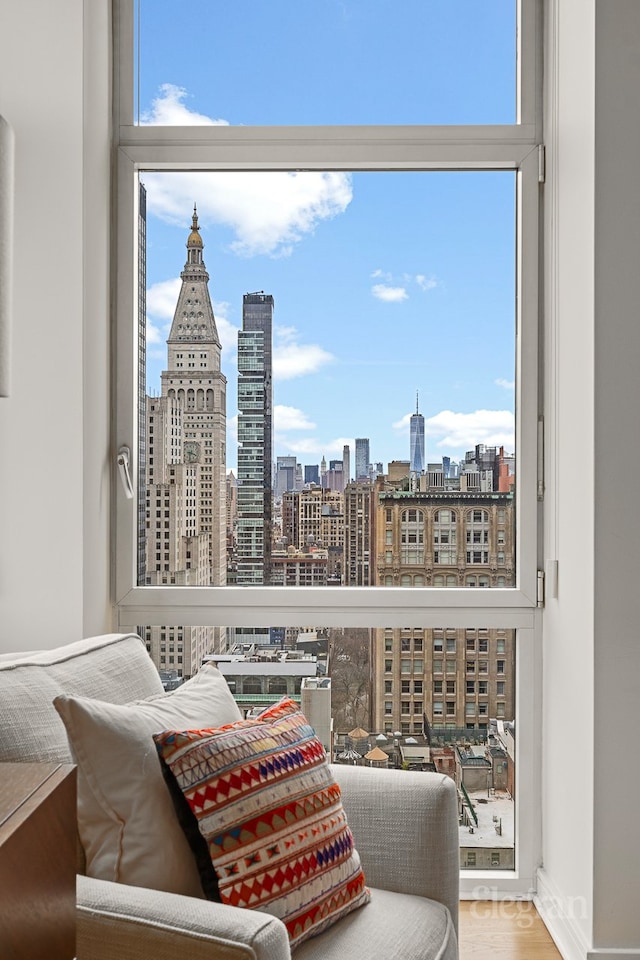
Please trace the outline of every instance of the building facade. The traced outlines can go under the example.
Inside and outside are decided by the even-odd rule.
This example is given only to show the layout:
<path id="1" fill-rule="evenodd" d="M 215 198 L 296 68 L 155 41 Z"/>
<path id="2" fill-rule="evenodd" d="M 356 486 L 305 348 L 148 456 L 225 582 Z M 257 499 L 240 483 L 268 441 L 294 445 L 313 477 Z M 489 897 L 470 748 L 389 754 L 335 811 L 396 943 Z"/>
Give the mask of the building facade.
<path id="1" fill-rule="evenodd" d="M 464 628 L 389 628 L 374 630 L 373 709 L 374 729 L 386 734 L 400 730 L 403 736 L 425 733 L 425 715 L 433 735 L 447 729 L 458 736 L 486 735 L 490 720 L 496 718 L 513 720 L 515 713 L 515 639 L 511 630 Z"/>
<path id="2" fill-rule="evenodd" d="M 316 465 L 304 465 L 304 484 L 306 485 L 311 484 L 320 485 L 320 472 L 319 465 L 315 464 Z"/>
<path id="3" fill-rule="evenodd" d="M 260 292 L 243 295 L 243 310 L 242 329 L 238 334 L 238 388 L 237 563 L 236 582 L 240 585 L 269 584 L 271 575 L 272 503 L 272 472 L 273 450 L 272 427 L 273 408 L 272 397 L 272 332 L 274 301 L 272 296 Z"/>
<path id="4" fill-rule="evenodd" d="M 291 587 L 304 586 L 326 586 L 328 581 L 328 571 L 329 557 L 328 550 L 316 547 L 312 547 L 305 550 L 299 550 L 291 546 L 284 550 L 273 550 L 272 555 L 272 585 Z"/>
<path id="5" fill-rule="evenodd" d="M 487 730 L 490 717 L 511 720 L 515 717 L 515 643 L 512 630 L 448 629 L 444 626 L 438 629 L 379 629 L 374 631 L 373 680 L 373 713 L 376 729 L 414 735 L 424 731 L 424 715 L 432 729 Z M 376 582 L 381 586 L 408 587 L 508 587 L 514 584 L 513 498 L 511 494 L 450 491 L 418 493 L 379 486 L 376 496 L 375 519 Z"/>
<path id="6" fill-rule="evenodd" d="M 338 548 L 341 552 L 344 541 L 345 522 L 344 517 L 344 499 L 342 494 L 336 491 L 320 488 L 312 488 L 300 491 L 290 491 L 283 495 L 283 534 L 288 544 L 298 549 L 305 549 L 310 545 L 316 545 L 327 549 Z"/>
<path id="7" fill-rule="evenodd" d="M 343 465 L 343 479 L 345 487 L 351 480 L 351 454 L 349 445 L 344 445 L 343 450 L 343 457 L 342 461 Z"/>
<path id="8" fill-rule="evenodd" d="M 369 480 L 370 452 L 370 442 L 368 438 L 356 438 L 355 443 L 355 481 Z"/>
<path id="9" fill-rule="evenodd" d="M 329 468 L 326 473 L 324 479 L 324 485 L 325 489 L 343 493 L 346 482 L 343 461 L 335 460 L 330 460 L 329 464 Z"/>
<path id="10" fill-rule="evenodd" d="M 317 676 L 318 658 L 294 651 L 261 651 L 252 646 L 247 654 L 226 654 L 209 657 L 208 660 L 216 665 L 225 678 L 240 710 L 246 715 L 254 711 L 260 711 L 271 705 L 283 696 L 288 696 L 299 704 L 301 700 L 301 688 L 305 678 Z"/>
<path id="11" fill-rule="evenodd" d="M 283 493 L 296 489 L 297 461 L 296 456 L 278 456 L 276 462 L 275 497 L 281 497 Z"/>
<path id="12" fill-rule="evenodd" d="M 149 585 L 224 585 L 226 580 L 226 379 L 221 371 L 221 347 L 208 288 L 209 277 L 203 259 L 203 245 L 195 206 L 187 245 L 187 259 L 181 275 L 182 283 L 168 340 L 167 369 L 161 373 L 161 397 L 146 399 L 145 474 L 146 497 L 145 583 Z M 175 670 L 185 678 L 197 672 L 205 655 L 224 646 L 224 630 L 218 627 L 141 627 L 150 653 L 159 670 Z"/>
<path id="13" fill-rule="evenodd" d="M 419 413 L 418 406 L 418 402 L 416 399 L 416 412 L 410 417 L 410 469 L 412 474 L 419 474 L 424 470 L 425 462 L 425 425 L 423 415 Z"/>
<path id="14" fill-rule="evenodd" d="M 344 495 L 344 524 L 345 528 L 343 574 L 343 584 L 350 586 L 367 586 L 373 584 L 375 571 L 374 506 L 374 491 L 372 483 L 365 481 L 348 483 Z"/>

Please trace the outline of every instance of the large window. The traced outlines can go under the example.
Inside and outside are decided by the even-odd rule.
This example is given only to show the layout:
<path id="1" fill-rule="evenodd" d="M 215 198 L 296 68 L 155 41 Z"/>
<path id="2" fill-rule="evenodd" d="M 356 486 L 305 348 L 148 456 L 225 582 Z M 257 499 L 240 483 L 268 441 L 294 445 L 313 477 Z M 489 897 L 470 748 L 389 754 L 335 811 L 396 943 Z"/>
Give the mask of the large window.
<path id="1" fill-rule="evenodd" d="M 327 3 L 307 45 L 292 42 L 319 5 L 245 3 L 210 6 L 216 22 L 189 24 L 175 4 L 118 0 L 116 10 L 117 283 L 116 444 L 128 452 L 132 500 L 117 490 L 115 599 L 121 628 L 150 630 L 148 643 L 174 669 L 188 653 L 161 649 L 161 632 L 191 631 L 193 670 L 205 648 L 224 649 L 232 630 L 273 639 L 274 631 L 317 624 L 382 630 L 381 686 L 380 723 L 417 728 L 426 699 L 412 684 L 423 683 L 435 723 L 482 724 L 511 717 L 497 685 L 506 682 L 508 659 L 473 661 L 487 689 L 466 687 L 464 631 L 518 631 L 518 806 L 515 868 L 499 881 L 503 890 L 528 890 L 535 863 L 532 714 L 536 631 L 538 217 L 540 172 L 539 4 L 534 0 L 482 4 L 411 1 L 401 6 L 380 2 Z M 391 630 L 417 629 L 428 659 L 416 659 L 415 631 L 403 657 Z M 193 55 L 195 34 L 211 56 Z M 301 502 L 303 488 L 320 491 Z M 212 307 L 202 298 L 207 281 Z"/>

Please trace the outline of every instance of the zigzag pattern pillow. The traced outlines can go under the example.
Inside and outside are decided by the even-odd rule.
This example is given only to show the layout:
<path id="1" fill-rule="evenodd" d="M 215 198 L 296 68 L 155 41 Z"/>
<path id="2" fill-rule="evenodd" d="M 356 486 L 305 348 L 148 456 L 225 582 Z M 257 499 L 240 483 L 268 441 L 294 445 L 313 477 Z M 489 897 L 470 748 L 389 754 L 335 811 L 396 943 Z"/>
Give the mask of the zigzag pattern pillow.
<path id="1" fill-rule="evenodd" d="M 254 720 L 239 721 L 217 729 L 170 731 L 154 736 L 158 752 L 186 799 L 206 842 L 222 903 L 258 909 L 280 917 L 287 927 L 292 948 L 369 900 L 369 894 L 342 805 L 339 787 L 332 776 L 323 747 L 294 701 L 285 698 Z M 211 876 L 202 876 L 203 889 L 211 891 Z"/>

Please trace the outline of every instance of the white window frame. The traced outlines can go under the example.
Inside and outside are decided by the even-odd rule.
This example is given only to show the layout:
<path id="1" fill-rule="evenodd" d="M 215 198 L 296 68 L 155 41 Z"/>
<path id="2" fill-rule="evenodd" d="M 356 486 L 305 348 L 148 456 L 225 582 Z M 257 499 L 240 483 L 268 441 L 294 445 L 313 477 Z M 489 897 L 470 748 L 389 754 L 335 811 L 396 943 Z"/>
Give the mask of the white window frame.
<path id="1" fill-rule="evenodd" d="M 114 0 L 114 34 L 115 266 L 113 283 L 114 323 L 114 451 L 128 445 L 133 467 L 137 461 L 137 229 L 138 173 L 143 170 L 264 170 L 399 171 L 514 170 L 517 194 L 516 347 L 516 587 L 482 590 L 470 588 L 334 587 L 322 588 L 137 586 L 137 501 L 125 498 L 114 463 L 113 579 L 115 619 L 119 630 L 135 631 L 139 624 L 235 626 L 262 626 L 269 621 L 286 627 L 313 622 L 329 627 L 491 627 L 517 630 L 516 702 L 518 711 L 516 837 L 516 871 L 464 871 L 461 876 L 462 896 L 483 896 L 482 884 L 490 884 L 492 896 L 532 893 L 540 845 L 538 787 L 539 700 L 540 623 L 536 603 L 540 504 L 537 497 L 538 451 L 539 174 L 542 126 L 541 105 L 541 0 L 518 0 L 518 121 L 511 125 L 453 126 L 167 127 L 134 125 L 134 0 Z"/>

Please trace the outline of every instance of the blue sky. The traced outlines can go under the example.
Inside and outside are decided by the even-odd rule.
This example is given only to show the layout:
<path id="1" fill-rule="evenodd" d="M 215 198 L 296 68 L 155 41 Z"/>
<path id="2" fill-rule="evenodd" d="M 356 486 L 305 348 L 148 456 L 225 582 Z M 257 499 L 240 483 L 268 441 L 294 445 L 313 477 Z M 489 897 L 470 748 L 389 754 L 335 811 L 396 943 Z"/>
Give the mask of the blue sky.
<path id="1" fill-rule="evenodd" d="M 223 369 L 227 377 L 228 467 L 235 470 L 236 338 L 241 322 L 243 293 L 262 290 L 275 296 L 274 366 L 275 455 L 295 454 L 303 465 L 341 457 L 343 443 L 369 436 L 372 461 L 409 459 L 409 422 L 418 391 L 426 426 L 427 460 L 457 459 L 477 443 L 502 444 L 513 452 L 515 228 L 514 173 L 146 173 L 142 175 L 148 194 L 148 390 L 157 393 L 185 257 L 193 203 L 197 202 L 212 300 L 223 347 Z M 513 122 L 515 64 L 513 2 L 345 0 L 238 0 L 234 3 L 144 0 L 141 12 L 139 115 L 142 123 L 322 123 Z"/>

